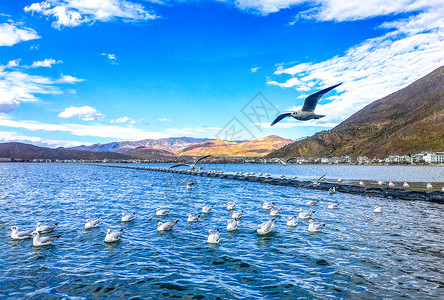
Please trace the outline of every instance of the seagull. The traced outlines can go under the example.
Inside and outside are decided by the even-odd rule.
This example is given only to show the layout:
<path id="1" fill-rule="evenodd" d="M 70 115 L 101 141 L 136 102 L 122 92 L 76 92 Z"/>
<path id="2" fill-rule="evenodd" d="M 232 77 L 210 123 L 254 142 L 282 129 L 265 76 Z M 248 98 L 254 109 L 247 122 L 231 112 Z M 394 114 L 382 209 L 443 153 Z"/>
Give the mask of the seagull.
<path id="1" fill-rule="evenodd" d="M 112 232 L 112 230 L 111 229 L 107 229 L 107 231 L 106 236 L 104 241 L 107 243 L 111 243 L 116 242 L 120 239 L 123 233 L 123 229 L 120 229 L 120 230 L 116 232 Z"/>
<path id="2" fill-rule="evenodd" d="M 157 208 L 156 211 L 156 216 L 163 216 L 168 215 L 171 210 L 172 209 L 163 209 Z"/>
<path id="3" fill-rule="evenodd" d="M 362 181 L 360 181 L 359 184 L 361 186 L 365 186 L 365 183 Z"/>
<path id="4" fill-rule="evenodd" d="M 339 207 L 339 203 L 329 203 L 327 207 L 329 209 L 337 209 Z"/>
<path id="5" fill-rule="evenodd" d="M 135 214 L 137 213 L 133 212 L 132 214 L 128 214 L 122 213 L 122 222 L 129 222 L 135 219 Z M 156 214 L 157 216 L 157 211 Z"/>
<path id="6" fill-rule="evenodd" d="M 99 216 L 96 220 L 92 221 L 89 219 L 88 218 L 85 222 L 85 229 L 89 229 L 94 228 L 99 226 L 99 222 L 101 219 Z"/>
<path id="7" fill-rule="evenodd" d="M 335 194 L 336 193 L 336 189 L 337 188 L 333 187 L 329 189 L 329 194 Z"/>
<path id="8" fill-rule="evenodd" d="M 444 188 L 443 186 L 441 191 L 444 193 Z"/>
<path id="9" fill-rule="evenodd" d="M 374 208 L 374 213 L 382 213 L 383 209 L 381 206 L 376 205 Z"/>
<path id="10" fill-rule="evenodd" d="M 239 221 L 236 219 L 232 220 L 228 220 L 227 223 L 227 231 L 234 231 L 238 229 L 238 227 Z"/>
<path id="11" fill-rule="evenodd" d="M 272 217 L 276 217 L 280 216 L 281 213 L 283 209 L 282 208 L 278 210 L 273 208 L 270 211 L 270 216 Z"/>
<path id="12" fill-rule="evenodd" d="M 239 212 L 233 211 L 232 214 L 232 219 L 238 219 L 242 218 L 243 212 L 243 210 Z"/>
<path id="13" fill-rule="evenodd" d="M 338 183 L 342 183 L 342 179 L 340 178 L 338 178 L 337 181 Z"/>
<path id="14" fill-rule="evenodd" d="M 427 184 L 426 188 L 429 189 L 433 189 L 433 187 L 431 183 L 430 182 L 428 183 Z"/>
<path id="15" fill-rule="evenodd" d="M 296 176 L 292 176 L 292 179 L 296 179 L 297 177 Z"/>
<path id="16" fill-rule="evenodd" d="M 264 201 L 262 205 L 262 209 L 269 210 L 274 207 L 275 203 L 273 202 L 268 202 Z"/>
<path id="17" fill-rule="evenodd" d="M 193 189 L 196 184 L 195 182 L 188 182 L 186 188 L 189 189 Z"/>
<path id="18" fill-rule="evenodd" d="M 391 187 L 395 187 L 395 184 L 391 181 L 389 181 L 388 186 Z"/>
<path id="19" fill-rule="evenodd" d="M 201 157 L 194 161 L 194 163 L 190 164 L 188 164 L 182 163 L 171 166 L 170 169 L 173 168 L 180 166 L 185 166 L 189 167 L 190 170 L 194 170 L 196 169 L 196 165 L 201 161 L 206 158 L 210 157 L 212 155 L 207 155 L 202 157 Z"/>
<path id="20" fill-rule="evenodd" d="M 281 174 L 280 177 L 281 178 L 285 178 L 285 175 Z"/>
<path id="21" fill-rule="evenodd" d="M 325 226 L 325 224 L 315 225 L 313 221 L 314 220 L 309 220 L 309 222 L 308 231 L 313 233 L 317 232 L 321 232 L 322 230 Z"/>
<path id="22" fill-rule="evenodd" d="M 207 214 L 211 212 L 213 207 L 214 206 L 208 206 L 205 204 L 203 204 L 202 207 L 202 213 Z"/>
<path id="23" fill-rule="evenodd" d="M 236 206 L 236 202 L 228 202 L 227 205 L 227 211 L 229 211 L 234 210 Z"/>
<path id="24" fill-rule="evenodd" d="M 53 224 L 55 225 L 41 225 L 41 224 L 39 221 L 37 224 L 36 231 L 40 233 L 48 233 L 53 231 L 58 224 L 58 223 Z"/>
<path id="25" fill-rule="evenodd" d="M 32 233 L 33 239 L 33 246 L 37 247 L 50 245 L 51 244 L 61 236 L 62 235 L 45 237 L 40 237 L 40 233 L 42 232 L 35 231 Z"/>
<path id="26" fill-rule="evenodd" d="M 189 215 L 187 219 L 187 222 L 197 222 L 199 220 L 200 216 L 200 215 L 195 216 Z"/>
<path id="27" fill-rule="evenodd" d="M 287 117 L 292 117 L 297 120 L 306 121 L 312 119 L 318 119 L 323 117 L 326 115 L 318 115 L 314 113 L 315 108 L 318 102 L 323 95 L 340 85 L 341 83 L 322 90 L 310 95 L 306 98 L 303 106 L 301 110 L 297 111 L 280 114 L 271 124 L 270 127 Z"/>
<path id="28" fill-rule="evenodd" d="M 381 180 L 379 180 L 378 182 L 378 186 L 379 185 L 381 186 L 385 184 L 385 182 Z"/>
<path id="29" fill-rule="evenodd" d="M 220 241 L 220 232 L 218 228 L 216 232 L 212 231 L 214 230 L 209 230 L 208 232 L 209 236 L 208 237 L 207 242 L 211 244 L 218 244 Z"/>
<path id="30" fill-rule="evenodd" d="M 305 204 L 308 206 L 313 206 L 315 205 L 320 201 L 316 200 L 317 201 L 312 200 L 307 200 Z"/>
<path id="31" fill-rule="evenodd" d="M 298 157 L 293 157 L 291 158 L 286 159 L 284 158 L 278 158 L 278 160 L 282 165 L 287 166 L 289 163 L 291 161 L 297 158 Z"/>
<path id="32" fill-rule="evenodd" d="M 167 231 L 172 230 L 173 227 L 177 224 L 179 220 L 176 220 L 176 221 L 164 223 L 160 222 L 157 225 L 157 231 Z"/>
<path id="33" fill-rule="evenodd" d="M 33 232 L 21 231 L 19 231 L 17 226 L 13 226 L 8 230 L 11 230 L 11 239 L 15 240 L 19 240 L 28 239 L 32 237 Z"/>
<path id="34" fill-rule="evenodd" d="M 404 182 L 403 185 L 404 188 L 410 188 L 410 185 L 406 182 Z"/>
<path id="35" fill-rule="evenodd" d="M 297 217 L 295 216 L 293 217 L 289 217 L 287 222 L 287 226 L 292 227 L 296 227 L 298 223 Z"/>
<path id="36" fill-rule="evenodd" d="M 277 220 L 273 219 L 268 221 L 261 223 L 263 224 L 258 225 L 257 229 L 257 233 L 260 235 L 265 235 L 269 233 L 275 228 L 276 221 Z"/>
<path id="37" fill-rule="evenodd" d="M 299 211 L 299 218 L 302 219 L 308 219 L 312 217 L 312 215 L 316 212 L 314 211 L 308 212 L 304 212 L 301 208 Z"/>
<path id="38" fill-rule="evenodd" d="M 315 187 L 319 186 L 321 181 L 323 181 L 325 176 L 327 175 L 325 174 L 323 175 L 317 179 L 317 180 L 306 185 L 303 187 L 315 186 Z"/>

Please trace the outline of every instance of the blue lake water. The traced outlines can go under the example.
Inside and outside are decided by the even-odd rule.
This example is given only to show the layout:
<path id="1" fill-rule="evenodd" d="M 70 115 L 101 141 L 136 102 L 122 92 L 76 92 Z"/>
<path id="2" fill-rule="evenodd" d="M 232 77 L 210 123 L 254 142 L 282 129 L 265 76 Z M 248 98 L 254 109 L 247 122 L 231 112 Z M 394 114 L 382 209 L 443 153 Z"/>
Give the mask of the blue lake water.
<path id="1" fill-rule="evenodd" d="M 303 298 L 386 298 L 441 299 L 444 294 L 444 205 L 419 201 L 406 201 L 339 193 L 331 195 L 323 191 L 166 173 L 75 164 L 34 164 L 0 163 L 0 298 L 45 299 L 68 298 L 85 299 L 114 298 Z M 443 167 L 321 166 L 207 165 L 207 169 L 246 171 L 314 177 L 327 173 L 331 178 L 436 182 L 442 182 Z M 11 241 L 8 229 L 15 224 L 22 230 L 33 230 L 37 221 L 47 224 L 60 222 L 54 234 L 63 235 L 52 247 L 34 248 L 31 240 Z M 255 233 L 256 225 L 270 219 L 268 211 L 260 209 L 263 200 L 274 201 L 284 211 L 277 223 L 275 233 L 269 236 L 260 237 Z M 316 211 L 314 222 L 327 224 L 323 233 L 309 234 L 307 222 L 301 222 L 294 228 L 286 227 L 286 220 L 300 209 Z M 239 209 L 245 211 L 238 232 L 226 233 L 226 221 L 231 218 L 225 207 L 226 201 L 236 201 Z M 214 205 L 213 212 L 201 218 L 200 222 L 188 224 L 185 220 L 189 213 L 198 214 L 203 203 Z M 104 244 L 106 228 L 115 229 L 125 228 L 122 240 L 114 245 Z M 160 233 L 156 231 L 156 222 L 180 219 L 173 231 Z M 221 228 L 221 244 L 207 245 L 207 230 Z M 99 227 L 87 232 L 84 228 L 84 219 L 102 217 Z M 137 212 L 135 221 L 124 225 L 120 220 L 121 212 Z M 168 217 L 155 217 L 157 207 L 173 209 Z M 372 207 L 377 204 L 382 205 L 385 211 L 380 215 L 374 215 Z M 326 209 L 328 201 L 341 203 L 338 210 Z M 303 204 L 308 199 L 321 200 L 317 206 L 308 207 Z M 186 183 L 192 180 L 198 183 L 194 190 L 186 190 Z"/>

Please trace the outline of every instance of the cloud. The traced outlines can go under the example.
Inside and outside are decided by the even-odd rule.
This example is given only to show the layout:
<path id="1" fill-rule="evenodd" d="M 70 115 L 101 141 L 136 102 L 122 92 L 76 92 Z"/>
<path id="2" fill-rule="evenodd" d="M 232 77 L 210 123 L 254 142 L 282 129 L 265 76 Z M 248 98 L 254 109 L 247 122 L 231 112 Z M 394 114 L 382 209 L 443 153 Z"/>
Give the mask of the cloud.
<path id="1" fill-rule="evenodd" d="M 11 46 L 20 42 L 25 41 L 36 39 L 39 39 L 40 37 L 37 32 L 32 29 L 24 27 L 20 28 L 12 24 L 4 23 L 0 25 L 0 46 Z"/>
<path id="2" fill-rule="evenodd" d="M 58 117 L 63 118 L 70 118 L 77 117 L 80 119 L 87 121 L 94 121 L 103 118 L 104 116 L 95 109 L 89 106 L 85 106 L 81 107 L 69 107 L 59 114 Z"/>
<path id="3" fill-rule="evenodd" d="M 261 67 L 253 67 L 249 70 L 253 73 L 254 73 L 258 71 Z"/>
<path id="4" fill-rule="evenodd" d="M 44 123 L 28 120 L 19 120 L 21 121 L 12 120 L 0 115 L 0 126 L 26 129 L 32 131 L 66 132 L 70 133 L 76 136 L 87 136 L 125 140 L 132 140 L 153 139 L 170 137 L 172 135 L 156 132 L 152 132 L 132 127 L 113 125 L 99 125 L 67 124 L 52 124 Z"/>
<path id="5" fill-rule="evenodd" d="M 33 14 L 39 14 L 52 17 L 56 20 L 52 24 L 53 27 L 59 29 L 62 27 L 75 27 L 85 23 L 90 23 L 96 21 L 106 22 L 119 19 L 125 22 L 134 22 L 152 20 L 158 18 L 155 14 L 147 10 L 140 4 L 128 1 L 120 0 L 50 0 L 38 3 L 34 3 L 24 8 L 24 12 L 30 12 Z"/>
<path id="6" fill-rule="evenodd" d="M 300 4 L 306 1 L 301 0 L 236 0 L 234 2 L 236 6 L 242 10 L 245 10 L 259 13 L 265 15 L 277 12 L 282 9 L 287 9 L 294 5 Z"/>
<path id="7" fill-rule="evenodd" d="M 328 115 L 317 122 L 338 123 L 373 101 L 399 90 L 442 65 L 444 61 L 444 22 L 444 4 L 439 4 L 435 1 L 409 1 L 405 8 L 396 11 L 397 4 L 387 3 L 386 7 L 378 8 L 382 14 L 410 11 L 417 9 L 425 10 L 408 16 L 403 14 L 393 21 L 384 23 L 379 26 L 390 31 L 378 37 L 369 39 L 348 49 L 344 54 L 319 62 L 300 63 L 287 67 L 279 66 L 267 83 L 285 88 L 294 88 L 304 92 L 309 91 L 314 92 L 320 89 L 341 82 L 345 82 L 324 98 L 317 108 L 317 113 Z M 366 13 L 360 10 L 352 12 L 348 10 L 350 6 L 339 0 L 338 7 L 323 10 L 315 15 L 322 19 L 340 21 L 371 17 L 373 12 Z M 366 2 L 365 7 L 377 9 Z M 279 80 L 282 74 L 286 76 L 283 81 Z M 428 7 L 435 4 L 433 8 Z"/>
<path id="8" fill-rule="evenodd" d="M 60 60 L 57 61 L 51 58 L 49 59 L 45 59 L 42 61 L 35 61 L 27 68 L 37 68 L 42 67 L 51 68 L 53 64 L 58 64 L 63 62 Z"/>
<path id="9" fill-rule="evenodd" d="M 116 58 L 115 54 L 106 53 L 102 53 L 99 55 L 105 56 L 111 61 L 115 61 L 116 59 Z"/>
<path id="10" fill-rule="evenodd" d="M 159 120 L 159 122 L 164 123 L 170 122 L 171 120 L 172 119 L 162 118 L 164 119 L 161 118 L 157 120 Z"/>
<path id="11" fill-rule="evenodd" d="M 55 81 L 57 83 L 68 83 L 70 84 L 82 82 L 84 81 L 84 79 L 78 78 L 68 75 L 61 75 L 60 78 Z"/>
<path id="12" fill-rule="evenodd" d="M 15 132 L 10 132 L 0 131 L 0 143 L 13 142 L 29 143 L 37 146 L 54 148 L 63 147 L 73 147 L 83 145 L 87 145 L 88 143 L 76 141 L 53 140 L 40 138 L 35 136 L 27 136 L 19 135 Z"/>

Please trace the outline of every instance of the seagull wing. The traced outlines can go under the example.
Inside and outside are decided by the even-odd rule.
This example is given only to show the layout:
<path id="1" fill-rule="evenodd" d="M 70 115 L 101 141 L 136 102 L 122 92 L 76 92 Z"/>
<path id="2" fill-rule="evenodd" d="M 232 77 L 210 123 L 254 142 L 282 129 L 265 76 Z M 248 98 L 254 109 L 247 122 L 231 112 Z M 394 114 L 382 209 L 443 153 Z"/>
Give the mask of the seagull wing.
<path id="1" fill-rule="evenodd" d="M 190 167 L 190 165 L 186 164 L 177 164 L 172 166 L 169 168 L 173 168 L 181 166 L 186 166 Z"/>
<path id="2" fill-rule="evenodd" d="M 297 158 L 298 157 L 293 157 L 286 160 L 287 163 Z"/>
<path id="3" fill-rule="evenodd" d="M 197 164 L 204 159 L 211 156 L 212 155 L 207 155 L 202 157 L 201 157 L 196 160 L 194 164 L 195 166 Z"/>
<path id="4" fill-rule="evenodd" d="M 32 236 L 32 232 L 26 232 L 22 231 L 24 232 L 19 232 L 17 233 L 17 237 L 21 237 Z"/>
<path id="5" fill-rule="evenodd" d="M 270 126 L 272 126 L 280 121 L 285 118 L 291 116 L 291 113 L 283 113 L 276 117 L 276 119 L 272 122 Z"/>
<path id="6" fill-rule="evenodd" d="M 310 95 L 306 98 L 304 104 L 302 108 L 302 112 L 303 111 L 313 112 L 318 102 L 322 96 L 333 89 L 342 84 L 343 83 L 339 83 L 339 84 L 329 87 L 317 92 Z"/>

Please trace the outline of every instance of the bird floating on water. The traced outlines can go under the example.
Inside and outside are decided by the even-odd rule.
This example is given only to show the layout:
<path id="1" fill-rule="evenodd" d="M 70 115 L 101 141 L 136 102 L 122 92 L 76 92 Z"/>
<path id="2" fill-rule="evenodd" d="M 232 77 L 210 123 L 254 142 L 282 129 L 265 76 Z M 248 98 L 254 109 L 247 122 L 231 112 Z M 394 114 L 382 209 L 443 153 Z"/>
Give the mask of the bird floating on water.
<path id="1" fill-rule="evenodd" d="M 312 215 L 316 212 L 314 211 L 308 212 L 304 212 L 301 208 L 299 211 L 299 218 L 302 219 L 308 219 L 312 217 Z"/>
<path id="2" fill-rule="evenodd" d="M 336 189 L 337 188 L 333 187 L 329 189 L 329 194 L 335 194 L 336 193 Z"/>
<path id="3" fill-rule="evenodd" d="M 360 181 L 359 184 L 361 186 L 365 186 L 365 183 L 362 181 Z"/>
<path id="4" fill-rule="evenodd" d="M 378 181 L 378 185 L 382 186 L 386 183 L 384 181 L 380 180 Z"/>
<path id="5" fill-rule="evenodd" d="M 258 225 L 257 229 L 257 233 L 260 235 L 265 235 L 271 232 L 272 232 L 275 227 L 277 221 L 274 219 L 268 221 L 261 223 L 263 224 Z"/>
<path id="6" fill-rule="evenodd" d="M 163 209 L 157 208 L 156 211 L 156 216 L 163 216 L 168 215 L 171 210 L 172 209 Z"/>
<path id="7" fill-rule="evenodd" d="M 218 228 L 215 233 L 213 230 L 209 230 L 208 232 L 209 236 L 208 237 L 207 242 L 211 244 L 216 244 L 220 243 L 220 232 Z"/>
<path id="8" fill-rule="evenodd" d="M 404 188 L 410 188 L 410 185 L 406 182 L 404 182 L 403 185 Z"/>
<path id="9" fill-rule="evenodd" d="M 273 208 L 275 204 L 274 202 L 268 202 L 264 201 L 262 205 L 262 209 L 269 210 Z"/>
<path id="10" fill-rule="evenodd" d="M 233 211 L 232 214 L 232 219 L 238 219 L 242 218 L 243 214 L 243 210 L 239 212 Z"/>
<path id="11" fill-rule="evenodd" d="M 309 220 L 309 222 L 308 231 L 313 233 L 317 232 L 321 232 L 322 230 L 326 225 L 324 224 L 315 225 L 313 220 Z"/>
<path id="12" fill-rule="evenodd" d="M 338 183 L 342 183 L 342 179 L 340 178 L 337 179 Z"/>
<path id="13" fill-rule="evenodd" d="M 202 213 L 207 214 L 211 212 L 213 207 L 212 205 L 210 206 L 205 205 L 207 204 L 203 204 L 202 207 Z"/>
<path id="14" fill-rule="evenodd" d="M 427 184 L 426 188 L 429 189 L 433 189 L 433 187 L 431 183 L 430 182 L 428 183 Z"/>
<path id="15" fill-rule="evenodd" d="M 340 85 L 343 83 L 339 83 L 339 84 L 332 86 L 312 94 L 307 97 L 301 110 L 297 111 L 280 114 L 271 124 L 270 127 L 287 117 L 292 117 L 297 120 L 306 121 L 312 119 L 318 119 L 326 116 L 324 115 L 318 115 L 314 113 L 314 111 L 318 102 L 323 95 Z"/>
<path id="16" fill-rule="evenodd" d="M 173 168 L 181 166 L 185 166 L 189 167 L 190 170 L 194 170 L 196 169 L 196 165 L 201 161 L 206 158 L 210 157 L 212 155 L 207 155 L 202 157 L 201 157 L 195 160 L 194 163 L 190 164 L 188 164 L 182 163 L 171 166 L 170 168 Z"/>
<path id="17" fill-rule="evenodd" d="M 135 215 L 136 213 L 134 212 L 130 214 L 128 214 L 122 213 L 122 222 L 129 222 L 135 219 Z M 157 212 L 156 213 L 157 215 Z"/>
<path id="18" fill-rule="evenodd" d="M 48 233 L 53 231 L 58 224 L 59 223 L 56 223 L 52 225 L 41 225 L 40 221 L 39 223 L 38 221 L 35 231 L 39 233 Z"/>
<path id="19" fill-rule="evenodd" d="M 236 202 L 228 202 L 227 205 L 227 210 L 229 211 L 234 210 L 236 206 Z"/>
<path id="20" fill-rule="evenodd" d="M 391 181 L 389 181 L 388 186 L 391 187 L 395 187 L 396 185 Z"/>
<path id="21" fill-rule="evenodd" d="M 238 229 L 238 227 L 239 221 L 236 219 L 232 219 L 234 220 L 228 220 L 227 223 L 227 231 L 234 231 Z"/>
<path id="22" fill-rule="evenodd" d="M 85 221 L 85 229 L 90 229 L 95 228 L 99 226 L 99 223 L 101 219 L 99 216 L 96 220 L 92 220 L 88 219 Z"/>
<path id="23" fill-rule="evenodd" d="M 200 216 L 200 215 L 195 216 L 189 215 L 187 219 L 187 222 L 197 222 L 199 220 Z"/>
<path id="24" fill-rule="evenodd" d="M 40 237 L 40 233 L 42 232 L 35 231 L 32 233 L 33 237 L 33 246 L 37 247 L 50 245 L 62 235 L 45 237 Z"/>
<path id="25" fill-rule="evenodd" d="M 337 209 L 339 207 L 339 203 L 329 203 L 327 207 L 329 209 Z"/>
<path id="26" fill-rule="evenodd" d="M 106 232 L 105 240 L 103 240 L 107 243 L 113 243 L 119 241 L 123 233 L 123 229 L 121 229 L 118 231 L 114 232 L 110 229 L 107 229 L 107 234 Z"/>
<path id="27" fill-rule="evenodd" d="M 188 188 L 186 189 L 193 189 L 196 184 L 195 182 L 188 182 L 186 187 Z"/>
<path id="28" fill-rule="evenodd" d="M 381 206 L 376 205 L 374 208 L 374 213 L 382 213 L 383 209 Z"/>
<path id="29" fill-rule="evenodd" d="M 308 206 L 312 206 L 316 205 L 319 201 L 320 200 L 308 200 L 304 203 Z"/>
<path id="30" fill-rule="evenodd" d="M 175 220 L 177 221 L 162 223 L 163 222 L 159 222 L 157 225 L 157 231 L 167 231 L 172 230 L 172 229 L 179 221 L 180 220 Z"/>
<path id="31" fill-rule="evenodd" d="M 29 231 L 30 232 L 24 231 L 19 231 L 18 227 L 17 226 L 13 226 L 8 230 L 11 230 L 11 239 L 15 240 L 19 240 L 28 239 L 32 237 L 33 232 Z"/>
<path id="32" fill-rule="evenodd" d="M 296 216 L 292 217 L 289 217 L 287 222 L 287 226 L 292 227 L 296 227 L 298 223 L 298 220 Z"/>
<path id="33" fill-rule="evenodd" d="M 270 208 L 270 216 L 272 217 L 276 217 L 280 216 L 281 213 L 283 209 L 282 208 L 280 209 L 276 209 L 272 208 L 271 210 Z"/>

